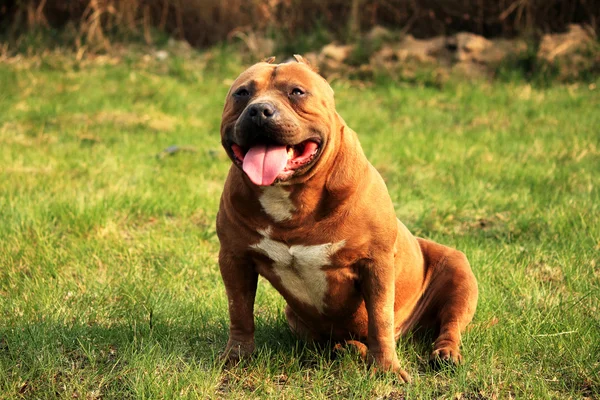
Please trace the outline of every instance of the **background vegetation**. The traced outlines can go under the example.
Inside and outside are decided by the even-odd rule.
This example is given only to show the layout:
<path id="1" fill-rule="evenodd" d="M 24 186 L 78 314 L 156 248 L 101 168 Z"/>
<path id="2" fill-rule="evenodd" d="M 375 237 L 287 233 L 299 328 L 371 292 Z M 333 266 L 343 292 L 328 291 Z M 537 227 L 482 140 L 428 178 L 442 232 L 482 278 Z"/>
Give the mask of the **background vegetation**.
<path id="1" fill-rule="evenodd" d="M 320 31 L 330 40 L 336 39 L 344 41 L 354 38 L 361 30 L 366 31 L 376 25 L 399 28 L 418 37 L 423 37 L 467 31 L 490 37 L 524 35 L 533 36 L 552 31 L 564 31 L 569 24 L 588 24 L 595 30 L 600 20 L 600 2 L 587 0 L 429 0 L 424 1 L 404 0 L 253 0 L 77 0 L 70 1 L 53 0 L 13 0 L 0 7 L 0 15 L 11 36 L 17 36 L 34 28 L 53 28 L 62 33 L 62 45 L 66 37 L 78 46 L 109 47 L 108 36 L 116 34 L 126 38 L 137 37 L 152 43 L 152 31 L 157 30 L 200 47 L 221 42 L 237 34 L 253 32 L 276 34 L 278 41 L 293 42 L 300 35 Z"/>

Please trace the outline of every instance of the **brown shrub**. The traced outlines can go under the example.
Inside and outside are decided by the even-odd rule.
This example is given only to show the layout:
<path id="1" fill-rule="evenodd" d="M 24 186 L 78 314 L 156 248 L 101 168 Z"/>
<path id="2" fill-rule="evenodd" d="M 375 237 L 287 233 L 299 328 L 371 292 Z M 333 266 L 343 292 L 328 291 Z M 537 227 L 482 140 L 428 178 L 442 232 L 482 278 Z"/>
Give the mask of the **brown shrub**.
<path id="1" fill-rule="evenodd" d="M 276 32 L 289 39 L 300 33 L 309 32 L 320 24 L 343 40 L 358 29 L 366 30 L 378 24 L 400 29 L 417 37 L 423 37 L 467 31 L 490 37 L 562 31 L 571 23 L 588 24 L 595 30 L 600 19 L 600 1 L 578 0 L 323 0 L 91 0 L 15 0 L 0 8 L 0 18 L 7 19 L 16 33 L 39 25 L 61 28 L 70 22 L 76 29 L 79 41 L 104 47 L 109 46 L 107 36 L 115 32 L 140 35 L 150 42 L 150 29 L 158 29 L 181 39 L 185 39 L 195 46 L 205 46 L 224 40 L 238 32 Z"/>

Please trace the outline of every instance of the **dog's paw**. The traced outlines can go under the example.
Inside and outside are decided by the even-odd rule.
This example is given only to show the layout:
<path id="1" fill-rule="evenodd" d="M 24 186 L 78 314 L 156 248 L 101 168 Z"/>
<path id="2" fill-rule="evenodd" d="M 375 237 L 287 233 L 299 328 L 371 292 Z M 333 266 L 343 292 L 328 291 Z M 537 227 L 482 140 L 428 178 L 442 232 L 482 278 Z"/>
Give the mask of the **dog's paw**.
<path id="1" fill-rule="evenodd" d="M 393 374 L 399 383 L 411 383 L 412 379 L 409 373 L 398 366 L 398 367 L 391 369 L 383 369 L 379 367 L 372 365 L 370 371 L 371 377 L 375 377 L 379 374 Z"/>
<path id="2" fill-rule="evenodd" d="M 368 350 L 367 346 L 363 343 L 359 341 L 353 340 L 349 340 L 342 343 L 338 343 L 334 345 L 333 351 L 335 355 L 340 355 L 348 352 L 352 353 L 356 353 L 362 360 L 366 360 Z"/>
<path id="3" fill-rule="evenodd" d="M 401 383 L 411 383 L 412 379 L 409 373 L 404 370 L 399 368 L 393 371 L 393 372 L 396 376 L 396 377 L 400 382 Z"/>
<path id="4" fill-rule="evenodd" d="M 370 352 L 368 350 L 366 359 L 371 368 L 371 372 L 373 375 L 379 373 L 393 373 L 401 383 L 411 383 L 411 376 L 406 371 L 401 368 L 397 357 L 395 353 L 391 355 L 384 353 Z"/>
<path id="5" fill-rule="evenodd" d="M 220 354 L 219 359 L 220 361 L 225 363 L 226 365 L 237 364 L 241 359 L 249 357 L 254 352 L 255 346 L 254 341 L 244 342 L 239 341 L 230 339 L 227 344 L 225 350 Z"/>
<path id="6" fill-rule="evenodd" d="M 433 367 L 450 366 L 456 366 L 462 364 L 462 356 L 459 351 L 458 347 L 445 346 L 435 349 L 431 354 L 429 362 Z"/>

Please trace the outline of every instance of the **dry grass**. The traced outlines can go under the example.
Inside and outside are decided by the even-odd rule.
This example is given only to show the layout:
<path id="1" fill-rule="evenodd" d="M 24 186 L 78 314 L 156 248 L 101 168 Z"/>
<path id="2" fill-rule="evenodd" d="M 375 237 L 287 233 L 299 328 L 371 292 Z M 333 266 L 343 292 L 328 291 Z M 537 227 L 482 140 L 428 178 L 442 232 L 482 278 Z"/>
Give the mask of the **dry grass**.
<path id="1" fill-rule="evenodd" d="M 338 38 L 346 39 L 377 24 L 398 28 L 421 37 L 460 31 L 469 31 L 488 36 L 507 36 L 564 30 L 569 23 L 589 24 L 595 29 L 600 18 L 600 4 L 594 1 L 576 0 L 423 0 L 356 0 L 349 2 L 344 0 L 308 1 L 278 0 L 77 0 L 67 2 L 59 0 L 31 0 L 0 11 L 0 17 L 4 12 L 12 22 L 12 33 L 39 27 L 67 28 L 74 34 L 76 47 L 87 46 L 91 49 L 106 49 L 110 47 L 109 37 L 116 34 L 139 37 L 149 43 L 153 40 L 152 30 L 159 30 L 181 39 L 185 39 L 195 46 L 204 46 L 232 38 L 237 34 L 252 32 L 277 32 L 279 40 L 310 32 L 321 27 L 333 32 Z"/>

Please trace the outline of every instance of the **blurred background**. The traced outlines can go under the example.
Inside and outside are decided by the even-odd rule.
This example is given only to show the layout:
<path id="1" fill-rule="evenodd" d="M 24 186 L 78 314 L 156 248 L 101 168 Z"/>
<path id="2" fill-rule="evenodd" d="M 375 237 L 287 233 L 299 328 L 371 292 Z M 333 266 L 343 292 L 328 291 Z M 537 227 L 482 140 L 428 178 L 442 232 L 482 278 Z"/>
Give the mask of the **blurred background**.
<path id="1" fill-rule="evenodd" d="M 497 75 L 500 70 L 516 69 L 527 74 L 546 75 L 565 80 L 583 78 L 598 71 L 597 30 L 600 19 L 600 1 L 594 0 L 351 0 L 249 0 L 13 0 L 0 3 L 1 33 L 4 53 L 27 52 L 59 46 L 75 47 L 78 51 L 96 53 L 110 50 L 115 43 L 134 42 L 158 46 L 176 40 L 196 48 L 203 48 L 225 43 L 240 45 L 251 61 L 275 54 L 288 57 L 294 53 L 308 53 L 309 59 L 318 64 L 325 75 L 339 72 L 363 78 L 373 76 L 373 70 L 397 69 L 395 64 L 408 60 L 461 71 L 471 75 Z"/>
<path id="2" fill-rule="evenodd" d="M 6 2 L 2 9 L 2 16 L 14 30 L 30 29 L 39 26 L 72 29 L 89 40 L 101 37 L 107 33 L 138 34 L 157 29 L 186 40 L 194 46 L 208 46 L 227 39 L 234 31 L 250 31 L 277 34 L 288 40 L 316 29 L 326 29 L 338 39 L 342 39 L 377 25 L 401 29 L 418 37 L 425 37 L 467 31 L 490 37 L 564 31 L 569 24 L 588 24 L 595 29 L 600 20 L 600 2 L 593 0 L 430 0 L 421 1 L 409 0 L 161 0 L 17 0 Z"/>

